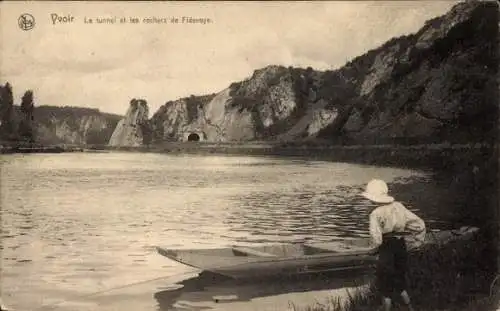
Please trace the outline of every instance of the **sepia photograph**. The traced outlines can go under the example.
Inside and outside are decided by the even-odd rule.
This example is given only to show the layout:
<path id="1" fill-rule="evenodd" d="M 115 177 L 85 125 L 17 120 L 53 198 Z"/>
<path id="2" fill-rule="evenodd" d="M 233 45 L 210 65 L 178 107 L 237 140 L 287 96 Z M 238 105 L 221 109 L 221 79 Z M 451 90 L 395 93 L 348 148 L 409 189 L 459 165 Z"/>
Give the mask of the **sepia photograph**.
<path id="1" fill-rule="evenodd" d="M 0 311 L 409 311 L 433 311 L 500 310 L 499 171 L 499 1 L 479 0 L 392 1 L 1 1 L 0 8 Z"/>

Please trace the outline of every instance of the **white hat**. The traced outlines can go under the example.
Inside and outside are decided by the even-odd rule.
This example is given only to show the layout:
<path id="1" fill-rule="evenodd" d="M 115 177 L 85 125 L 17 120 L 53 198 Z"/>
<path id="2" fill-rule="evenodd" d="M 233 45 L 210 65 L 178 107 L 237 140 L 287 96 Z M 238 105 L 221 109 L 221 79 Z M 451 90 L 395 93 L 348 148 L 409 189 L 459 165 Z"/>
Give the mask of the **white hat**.
<path id="1" fill-rule="evenodd" d="M 361 193 L 362 196 L 374 202 L 379 203 L 390 203 L 394 201 L 394 198 L 388 195 L 388 189 L 387 185 L 384 181 L 377 179 L 373 179 L 367 184 L 365 192 Z"/>

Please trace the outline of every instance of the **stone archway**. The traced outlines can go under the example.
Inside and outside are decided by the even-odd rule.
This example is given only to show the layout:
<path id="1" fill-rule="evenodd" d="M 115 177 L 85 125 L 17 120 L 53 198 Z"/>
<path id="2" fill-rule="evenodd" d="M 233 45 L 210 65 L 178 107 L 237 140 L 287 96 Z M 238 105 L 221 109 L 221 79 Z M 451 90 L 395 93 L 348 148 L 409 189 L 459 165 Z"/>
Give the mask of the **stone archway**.
<path id="1" fill-rule="evenodd" d="M 190 133 L 187 138 L 187 141 L 192 141 L 196 142 L 200 141 L 201 138 L 200 138 L 199 134 L 195 133 Z"/>

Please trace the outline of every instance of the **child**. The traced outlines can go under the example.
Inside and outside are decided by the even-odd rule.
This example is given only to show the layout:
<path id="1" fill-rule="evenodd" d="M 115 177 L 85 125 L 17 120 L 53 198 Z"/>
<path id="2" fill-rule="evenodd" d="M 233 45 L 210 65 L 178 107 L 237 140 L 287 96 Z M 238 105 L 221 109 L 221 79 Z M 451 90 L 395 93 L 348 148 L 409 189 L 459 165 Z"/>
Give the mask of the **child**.
<path id="1" fill-rule="evenodd" d="M 392 298 L 395 294 L 399 294 L 407 306 L 409 310 L 413 310 L 410 302 L 410 298 L 406 290 L 407 254 L 407 249 L 420 246 L 424 242 L 426 231 L 425 224 L 423 220 L 407 209 L 404 205 L 397 201 L 392 197 L 388 195 L 388 188 L 385 182 L 381 180 L 375 179 L 367 184 L 366 189 L 361 195 L 372 202 L 376 203 L 377 207 L 372 211 L 369 217 L 369 226 L 371 238 L 373 243 L 378 250 L 379 257 L 377 265 L 376 278 L 376 286 L 383 298 L 383 307 L 385 311 L 389 311 L 391 308 Z"/>

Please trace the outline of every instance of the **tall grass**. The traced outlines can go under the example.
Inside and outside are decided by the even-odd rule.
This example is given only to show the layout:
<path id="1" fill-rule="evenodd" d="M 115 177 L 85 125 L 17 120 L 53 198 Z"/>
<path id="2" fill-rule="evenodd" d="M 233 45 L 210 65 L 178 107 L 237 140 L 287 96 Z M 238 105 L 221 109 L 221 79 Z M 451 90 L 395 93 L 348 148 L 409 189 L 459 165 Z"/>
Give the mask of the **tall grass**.
<path id="1" fill-rule="evenodd" d="M 367 311 L 373 311 L 373 303 L 376 297 L 374 291 L 370 289 L 371 290 L 366 291 L 358 290 L 352 293 L 347 290 L 346 291 L 349 300 L 345 301 L 339 297 L 332 297 L 324 303 L 317 302 L 315 305 L 309 306 L 302 310 L 292 304 L 292 310 L 297 311 L 348 311 L 352 310 Z"/>
<path id="2" fill-rule="evenodd" d="M 454 241 L 444 245 L 430 245 L 417 252 L 411 253 L 409 258 L 408 289 L 414 309 L 422 311 L 433 310 L 483 310 L 487 311 L 496 310 L 499 297 L 500 277 L 495 278 L 491 271 L 483 265 L 484 254 L 483 249 L 486 241 L 482 241 L 479 235 L 471 241 Z M 334 297 L 324 304 L 317 303 L 316 305 L 307 307 L 302 311 L 359 311 L 378 310 L 381 300 L 374 285 L 370 284 L 367 290 L 360 290 L 353 293 L 347 292 L 347 300 Z M 399 297 L 393 297 L 393 310 L 407 310 L 400 303 Z M 298 311 L 298 307 L 292 309 Z"/>

